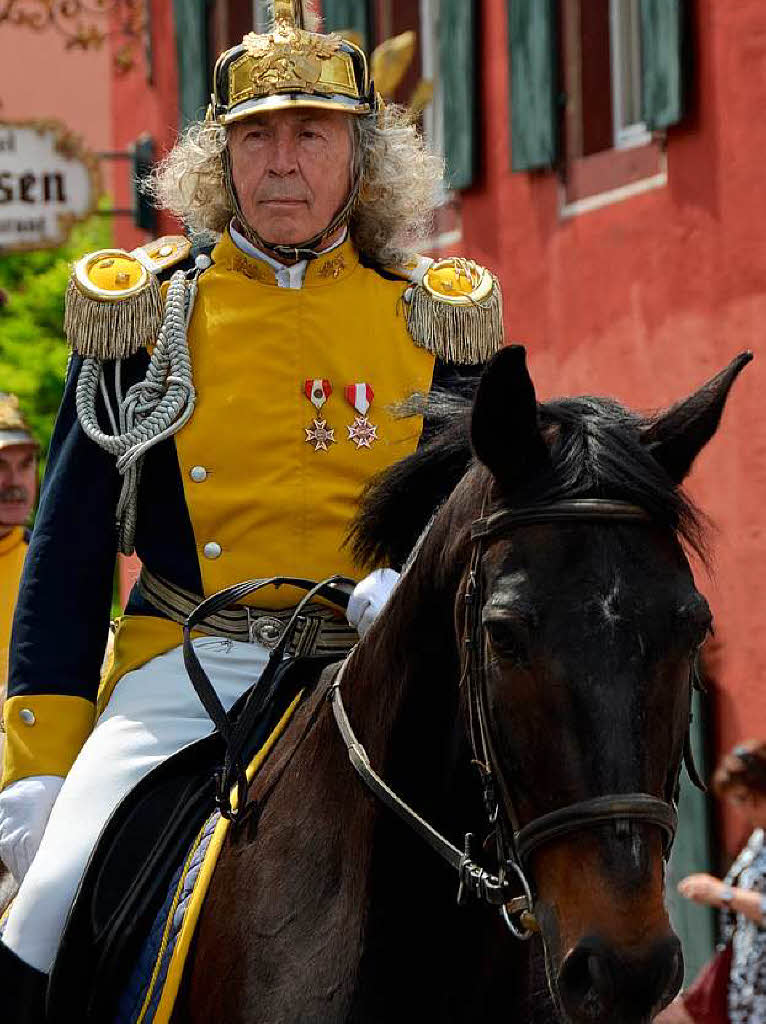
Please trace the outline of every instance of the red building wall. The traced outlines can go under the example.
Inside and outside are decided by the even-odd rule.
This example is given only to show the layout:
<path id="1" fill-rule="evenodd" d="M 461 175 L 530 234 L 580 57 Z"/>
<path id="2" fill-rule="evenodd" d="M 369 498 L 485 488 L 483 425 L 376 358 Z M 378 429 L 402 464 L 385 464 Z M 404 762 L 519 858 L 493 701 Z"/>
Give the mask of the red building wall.
<path id="1" fill-rule="evenodd" d="M 109 84 L 110 55 L 108 47 L 86 51 L 67 48 L 65 36 L 51 26 L 39 31 L 5 22 L 0 27 L 0 117 L 12 121 L 39 120 L 58 120 L 82 139 L 87 149 L 96 153 L 109 149 L 111 129 L 113 120 Z M 109 165 L 101 166 L 103 191 L 110 192 L 112 183 Z"/>
<path id="2" fill-rule="evenodd" d="M 156 157 L 161 156 L 173 146 L 179 127 L 178 76 L 172 2 L 151 4 L 151 44 L 152 60 L 150 69 L 145 51 L 138 52 L 135 66 L 124 74 L 113 66 L 111 84 L 113 114 L 112 127 L 112 148 L 118 152 L 128 152 L 140 135 L 147 133 L 154 139 Z M 115 208 L 130 209 L 133 203 L 132 168 L 130 161 L 119 161 L 115 167 Z M 130 216 L 115 217 L 115 244 L 129 250 L 149 241 L 152 235 L 135 227 Z M 160 213 L 156 235 L 179 232 L 180 227 L 173 217 Z M 120 38 L 114 37 L 114 47 L 120 46 Z"/>
<path id="3" fill-rule="evenodd" d="M 721 751 L 745 736 L 766 736 L 766 645 L 763 640 L 763 580 L 766 569 L 766 421 L 762 401 L 764 374 L 763 330 L 766 323 L 766 197 L 763 162 L 766 143 L 766 10 L 758 0 L 735 4 L 693 3 L 695 73 L 689 115 L 667 137 L 667 186 L 576 217 L 561 219 L 558 180 L 553 173 L 510 173 L 506 0 L 483 0 L 481 41 L 482 175 L 476 186 L 462 195 L 463 252 L 493 267 L 503 283 L 507 337 L 525 343 L 540 398 L 573 393 L 612 394 L 631 406 L 647 409 L 668 404 L 689 392 L 741 350 L 750 347 L 757 357 L 735 387 L 718 436 L 701 456 L 687 484 L 692 495 L 716 523 L 714 577 L 697 570 L 698 586 L 708 595 L 716 619 L 717 747 Z M 727 820 L 727 846 L 742 824 Z"/>

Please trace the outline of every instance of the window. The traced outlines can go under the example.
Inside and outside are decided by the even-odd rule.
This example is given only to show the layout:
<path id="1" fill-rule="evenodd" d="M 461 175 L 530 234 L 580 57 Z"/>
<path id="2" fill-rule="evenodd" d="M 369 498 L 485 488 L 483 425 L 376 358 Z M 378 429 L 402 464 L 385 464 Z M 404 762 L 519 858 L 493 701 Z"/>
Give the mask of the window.
<path id="1" fill-rule="evenodd" d="M 563 134 L 563 158 L 560 168 L 562 180 L 562 212 L 565 216 L 586 211 L 616 198 L 624 198 L 636 191 L 665 184 L 664 157 L 660 143 L 653 140 L 643 117 L 643 63 L 642 0 L 563 0 L 559 14 L 561 38 L 560 69 L 566 100 L 561 126 Z"/>
<path id="2" fill-rule="evenodd" d="M 683 41 L 682 0 L 508 0 L 511 72 L 512 162 L 513 170 L 556 169 L 562 179 L 563 215 L 569 215 L 666 183 L 662 139 L 651 133 L 679 122 L 682 111 L 682 51 Z"/>

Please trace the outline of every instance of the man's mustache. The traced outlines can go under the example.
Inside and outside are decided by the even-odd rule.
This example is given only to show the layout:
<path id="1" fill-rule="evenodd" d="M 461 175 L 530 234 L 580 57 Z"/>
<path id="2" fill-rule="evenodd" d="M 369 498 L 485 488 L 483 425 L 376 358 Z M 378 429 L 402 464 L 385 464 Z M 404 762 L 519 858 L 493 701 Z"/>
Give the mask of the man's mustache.
<path id="1" fill-rule="evenodd" d="M 4 503 L 19 502 L 25 502 L 29 500 L 29 496 L 28 492 L 25 488 L 17 486 L 11 486 L 0 491 L 0 504 Z"/>

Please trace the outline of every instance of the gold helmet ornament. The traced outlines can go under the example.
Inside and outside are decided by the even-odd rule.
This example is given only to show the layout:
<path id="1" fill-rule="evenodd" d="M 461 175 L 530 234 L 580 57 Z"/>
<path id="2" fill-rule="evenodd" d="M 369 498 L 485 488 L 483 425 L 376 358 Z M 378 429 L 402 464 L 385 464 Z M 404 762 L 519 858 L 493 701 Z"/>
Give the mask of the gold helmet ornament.
<path id="1" fill-rule="evenodd" d="M 370 81 L 366 56 L 358 46 L 336 34 L 322 34 L 304 29 L 305 17 L 301 0 L 273 0 L 274 26 L 269 34 L 248 33 L 240 44 L 224 52 L 216 62 L 209 117 L 224 126 L 259 113 L 292 108 L 317 108 L 338 110 L 351 114 L 370 114 L 376 110 L 375 92 Z"/>
<path id="2" fill-rule="evenodd" d="M 240 44 L 224 52 L 216 62 L 211 100 L 206 118 L 224 126 L 261 114 L 298 108 L 330 109 L 351 115 L 370 115 L 378 111 L 378 101 L 362 48 L 336 34 L 324 34 L 307 30 L 302 0 L 273 0 L 274 27 L 268 34 L 248 33 Z M 244 217 L 233 179 L 229 149 L 224 148 L 222 158 L 226 187 L 240 227 L 254 245 L 286 260 L 313 259 L 319 254 L 322 241 L 349 219 L 358 194 L 360 183 L 358 175 L 343 205 L 320 233 L 300 243 L 285 245 L 265 242 Z"/>

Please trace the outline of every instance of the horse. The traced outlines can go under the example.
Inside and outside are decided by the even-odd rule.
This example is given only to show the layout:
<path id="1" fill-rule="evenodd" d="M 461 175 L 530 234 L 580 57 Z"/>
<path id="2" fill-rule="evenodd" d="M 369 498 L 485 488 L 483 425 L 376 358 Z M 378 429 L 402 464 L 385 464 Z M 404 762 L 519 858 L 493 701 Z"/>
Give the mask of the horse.
<path id="1" fill-rule="evenodd" d="M 328 699 L 305 703 L 250 792 L 258 810 L 230 834 L 214 875 L 173 1020 L 331 1024 L 429 1020 L 461 1024 L 500 1020 L 538 1024 L 644 1024 L 670 1002 L 682 984 L 683 958 L 663 901 L 664 881 L 698 650 L 711 630 L 711 610 L 695 585 L 686 550 L 706 557 L 706 520 L 680 488 L 696 457 L 716 431 L 732 384 L 752 356 L 745 352 L 699 390 L 663 413 L 643 417 L 606 398 L 578 397 L 538 404 L 522 346 L 510 346 L 492 359 L 471 396 L 431 399 L 430 415 L 444 424 L 417 452 L 393 466 L 368 487 L 350 539 L 360 563 L 407 565 L 387 605 L 345 663 L 340 686 L 351 724 L 376 771 L 419 815 L 461 847 L 465 833 L 487 838 L 477 852 L 503 875 L 502 857 L 516 865 L 505 881 L 530 888 L 526 924 L 478 901 L 457 904 L 457 876 L 409 826 L 376 799 L 353 772 Z"/>
<path id="2" fill-rule="evenodd" d="M 535 1024 L 644 1024 L 673 999 L 682 979 L 683 959 L 664 906 L 663 889 L 698 651 L 711 629 L 710 609 L 694 583 L 685 548 L 705 557 L 705 519 L 679 487 L 702 449 L 716 432 L 732 384 L 752 356 L 744 353 L 692 395 L 663 413 L 643 418 L 608 399 L 583 396 L 538 404 L 523 348 L 511 345 L 492 359 L 473 393 L 428 398 L 431 437 L 369 485 L 349 538 L 359 563 L 404 566 L 391 599 L 328 689 L 322 681 L 309 693 L 250 789 L 252 812 L 231 829 L 209 889 L 173 1019 L 176 1024 L 216 1021 L 282 1024 L 379 1024 L 418 1019 L 463 1024 L 505 1020 Z M 337 714 L 340 699 L 374 769 L 429 825 L 465 851 L 457 873 L 403 820 L 381 804 L 352 769 Z"/>

